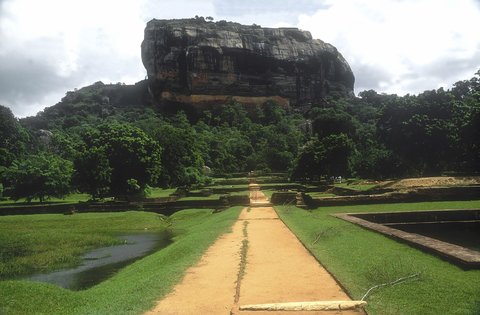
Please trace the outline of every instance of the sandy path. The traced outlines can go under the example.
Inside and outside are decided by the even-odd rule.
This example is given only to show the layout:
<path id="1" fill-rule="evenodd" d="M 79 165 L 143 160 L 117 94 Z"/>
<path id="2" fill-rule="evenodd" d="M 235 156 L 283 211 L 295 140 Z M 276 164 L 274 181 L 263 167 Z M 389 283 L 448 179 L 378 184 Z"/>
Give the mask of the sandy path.
<path id="1" fill-rule="evenodd" d="M 242 228 L 244 223 L 237 221 L 234 225 L 231 233 L 227 233 L 221 236 L 207 251 L 202 257 L 198 264 L 188 269 L 185 276 L 181 282 L 175 286 L 173 291 L 160 301 L 155 308 L 145 314 L 160 314 L 164 315 L 183 314 L 229 314 L 234 302 L 236 288 L 236 284 L 240 263 L 240 250 L 243 238 Z"/>
<path id="2" fill-rule="evenodd" d="M 324 300 L 351 300 L 336 282 L 310 254 L 279 218 L 273 208 L 269 204 L 263 193 L 253 186 L 250 195 L 252 200 L 251 207 L 243 210 L 231 233 L 225 234 L 210 247 L 197 265 L 189 269 L 181 283 L 176 286 L 172 292 L 159 302 L 155 308 L 146 314 L 253 314 L 257 315 L 270 314 L 341 314 L 345 315 L 364 314 L 360 311 L 301 312 L 295 311 L 284 312 L 238 311 L 239 305 L 284 302 L 294 302 Z M 242 249 L 244 239 L 248 241 L 248 245 Z M 237 282 L 241 269 L 244 273 Z"/>
<path id="3" fill-rule="evenodd" d="M 351 300 L 348 296 L 330 275 L 305 248 L 296 237 L 279 218 L 272 207 L 262 207 L 261 203 L 268 202 L 262 192 L 256 192 L 258 206 L 252 207 L 250 211 L 243 211 L 239 219 L 248 221 L 247 231 L 248 239 L 247 263 L 245 273 L 241 283 L 239 305 L 285 302 L 342 300 Z M 355 311 L 331 312 L 293 312 L 274 312 L 278 314 L 363 314 Z M 246 312 L 242 311 L 237 314 L 272 314 L 273 312 Z"/>

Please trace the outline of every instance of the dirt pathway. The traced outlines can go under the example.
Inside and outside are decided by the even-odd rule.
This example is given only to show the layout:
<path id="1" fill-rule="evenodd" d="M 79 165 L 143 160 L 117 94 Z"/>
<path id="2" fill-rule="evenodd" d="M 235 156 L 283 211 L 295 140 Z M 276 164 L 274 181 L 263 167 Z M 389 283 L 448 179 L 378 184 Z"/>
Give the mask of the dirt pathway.
<path id="1" fill-rule="evenodd" d="M 186 275 L 180 283 L 176 285 L 171 293 L 167 295 L 164 299 L 160 300 L 155 308 L 146 314 L 160 314 L 164 315 L 183 314 L 229 314 L 233 304 L 235 295 L 237 278 L 240 264 L 240 253 L 243 237 L 242 229 L 244 224 L 240 221 L 237 221 L 232 228 L 232 232 L 222 235 L 206 252 L 202 257 L 199 263 L 186 271 Z"/>
<path id="2" fill-rule="evenodd" d="M 279 218 L 258 187 L 253 186 L 250 194 L 252 206 L 244 209 L 233 227 L 232 232 L 222 236 L 208 249 L 197 265 L 189 269 L 181 283 L 176 286 L 172 292 L 159 302 L 155 308 L 146 314 L 254 314 L 258 315 L 269 314 L 341 314 L 345 315 L 364 314 L 360 311 L 289 311 L 285 312 L 259 311 L 238 311 L 239 306 L 249 304 L 336 300 L 351 300 L 336 282 L 310 254 Z"/>

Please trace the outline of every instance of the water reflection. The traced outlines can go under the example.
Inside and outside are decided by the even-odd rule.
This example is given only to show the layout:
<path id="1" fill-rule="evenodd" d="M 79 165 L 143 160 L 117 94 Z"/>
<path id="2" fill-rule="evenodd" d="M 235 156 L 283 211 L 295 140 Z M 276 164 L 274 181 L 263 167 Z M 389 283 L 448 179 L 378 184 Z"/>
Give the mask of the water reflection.
<path id="1" fill-rule="evenodd" d="M 30 280 L 52 283 L 71 290 L 82 290 L 93 286 L 109 278 L 119 270 L 124 267 L 145 256 L 167 246 L 171 242 L 166 233 L 162 234 L 149 234 L 133 234 L 120 236 L 120 239 L 125 240 L 125 244 L 106 247 L 96 249 L 84 255 L 82 265 L 74 268 L 61 270 L 46 274 L 37 274 L 27 278 Z"/>

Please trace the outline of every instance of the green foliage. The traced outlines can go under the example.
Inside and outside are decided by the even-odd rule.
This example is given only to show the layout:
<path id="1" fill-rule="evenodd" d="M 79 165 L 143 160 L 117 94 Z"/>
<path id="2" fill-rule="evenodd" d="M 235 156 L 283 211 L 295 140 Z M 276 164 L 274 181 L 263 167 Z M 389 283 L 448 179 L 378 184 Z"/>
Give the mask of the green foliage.
<path id="1" fill-rule="evenodd" d="M 202 170 L 204 163 L 198 138 L 196 131 L 189 123 L 184 113 L 179 113 L 174 118 L 172 123 L 162 122 L 153 128 L 153 136 L 161 146 L 163 150 L 161 155 L 162 169 L 159 180 L 160 185 L 166 187 L 190 186 L 196 184 L 202 183 L 206 180 L 202 174 Z"/>
<path id="2" fill-rule="evenodd" d="M 9 108 L 0 105 L 0 166 L 9 166 L 14 159 L 25 153 L 29 137 L 27 132 L 19 123 Z"/>
<path id="3" fill-rule="evenodd" d="M 107 192 L 114 197 L 125 197 L 135 195 L 144 191 L 147 186 L 155 184 L 160 174 L 161 168 L 160 156 L 161 150 L 158 144 L 141 130 L 128 124 L 112 123 L 107 123 L 86 132 L 84 136 L 85 148 L 76 162 L 76 181 L 81 191 L 91 194 L 93 198 L 106 196 Z"/>
<path id="4" fill-rule="evenodd" d="M 205 164 L 218 173 L 226 173 L 257 170 L 263 170 L 286 171 L 291 165 L 300 144 L 304 137 L 299 126 L 303 123 L 303 118 L 297 115 L 288 115 L 284 109 L 273 101 L 268 102 L 247 112 L 245 108 L 236 103 L 227 104 L 214 111 L 205 113 L 204 117 L 196 127 L 207 150 L 203 152 Z"/>
<path id="5" fill-rule="evenodd" d="M 439 89 L 406 96 L 379 94 L 372 90 L 360 92 L 359 97 L 339 98 L 333 94 L 301 115 L 270 101 L 260 106 L 244 106 L 234 101 L 212 107 L 204 111 L 186 105 L 181 108 L 167 104 L 161 108 L 145 104 L 143 96 L 147 89 L 147 82 L 143 81 L 133 86 L 104 84 L 100 82 L 68 93 L 59 104 L 46 109 L 36 116 L 23 119 L 19 123 L 7 108 L 0 108 L 0 166 L 6 166 L 26 153 L 33 154 L 45 151 L 52 152 L 68 160 L 77 161 L 91 145 L 83 143 L 88 130 L 103 124 L 125 123 L 138 127 L 163 148 L 160 160 L 163 167 L 155 183 L 164 187 L 187 186 L 204 183 L 208 179 L 203 172 L 205 165 L 215 174 L 259 170 L 284 172 L 288 170 L 299 169 L 298 162 L 307 158 L 311 138 L 316 137 L 321 145 L 322 163 L 308 162 L 315 170 L 303 165 L 303 173 L 318 176 L 340 173 L 371 178 L 387 178 L 407 176 L 439 175 L 446 172 L 475 173 L 480 172 L 480 71 L 472 79 L 457 82 L 450 90 Z M 95 152 L 85 157 L 85 165 L 97 155 L 101 161 L 108 159 L 108 168 L 103 161 L 97 168 L 105 168 L 99 173 L 98 190 L 82 180 L 82 187 L 98 197 L 104 195 L 116 181 L 110 157 L 105 151 L 106 158 Z M 140 187 L 144 187 L 143 181 L 129 175 L 121 179 L 124 186 L 121 190 L 127 191 L 127 179 L 137 179 Z M 331 155 L 342 156 L 338 163 L 328 163 L 327 151 L 331 151 Z M 292 109 L 303 112 L 304 106 Z M 348 139 L 339 139 L 343 133 Z"/>
<path id="6" fill-rule="evenodd" d="M 354 124 L 354 121 L 352 116 L 339 108 L 314 108 L 311 113 L 313 120 L 312 127 L 314 133 L 318 135 L 318 137 L 322 138 L 330 135 L 343 133 L 347 135 L 351 138 L 355 137 L 356 128 Z"/>
<path id="7" fill-rule="evenodd" d="M 55 131 L 51 137 L 50 150 L 51 151 L 65 159 L 73 161 L 75 160 L 80 149 L 78 144 L 81 143 L 81 139 L 77 135 L 73 134 L 66 133 L 61 131 Z"/>
<path id="8" fill-rule="evenodd" d="M 401 160 L 391 151 L 380 144 L 372 143 L 372 146 L 355 152 L 353 157 L 352 168 L 354 171 L 356 176 L 363 178 L 370 178 L 383 179 L 391 177 L 400 177 L 404 172 L 404 167 Z"/>
<path id="9" fill-rule="evenodd" d="M 438 174 L 444 167 L 445 160 L 452 156 L 454 145 L 458 141 L 452 138 L 457 134 L 453 121 L 453 102 L 452 95 L 441 90 L 424 92 L 417 97 L 404 97 L 401 102 L 397 102 L 387 106 L 378 121 L 378 132 L 383 142 L 399 156 L 408 162 L 409 166 L 413 172 L 423 174 Z"/>
<path id="10" fill-rule="evenodd" d="M 342 134 L 332 134 L 321 139 L 316 138 L 308 142 L 299 154 L 292 172 L 292 178 L 297 180 L 306 179 L 318 179 L 323 176 L 344 176 L 348 173 L 351 154 L 353 153 L 353 142 L 346 135 Z"/>
<path id="11" fill-rule="evenodd" d="M 6 169 L 3 175 L 5 183 L 7 183 L 7 189 L 6 193 L 14 200 L 25 198 L 29 202 L 34 199 L 38 199 L 42 202 L 51 197 L 55 197 L 62 198 L 71 191 L 71 179 L 73 172 L 73 167 L 71 162 L 54 155 L 48 154 L 39 154 L 37 155 L 31 155 L 21 160 L 15 160 L 10 167 Z"/>
<path id="12" fill-rule="evenodd" d="M 105 148 L 100 147 L 91 147 L 83 152 L 83 153 L 75 162 L 75 170 L 74 181 L 80 191 L 90 194 L 93 199 L 102 198 L 108 196 L 110 189 L 112 171 Z"/>

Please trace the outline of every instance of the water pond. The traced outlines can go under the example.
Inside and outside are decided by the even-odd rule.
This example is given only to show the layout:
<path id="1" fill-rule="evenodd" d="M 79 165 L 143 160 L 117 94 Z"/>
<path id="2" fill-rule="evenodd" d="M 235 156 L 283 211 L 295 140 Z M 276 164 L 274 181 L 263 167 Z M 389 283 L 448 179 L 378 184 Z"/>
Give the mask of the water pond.
<path id="1" fill-rule="evenodd" d="M 480 251 L 480 221 L 472 221 L 470 222 L 424 222 L 405 224 L 393 224 L 388 226 L 407 232 L 418 234 L 437 239 L 449 243 L 457 245 L 474 250 Z"/>
<path id="2" fill-rule="evenodd" d="M 45 274 L 36 274 L 28 278 L 28 280 L 52 283 L 71 290 L 80 290 L 89 288 L 107 279 L 112 276 L 122 268 L 132 263 L 137 260 L 165 247 L 171 243 L 166 233 L 144 233 L 142 234 L 134 234 L 122 235 L 118 238 L 125 241 L 124 244 L 105 247 L 96 249 L 89 252 L 84 255 L 82 264 L 74 268 L 60 270 Z"/>

